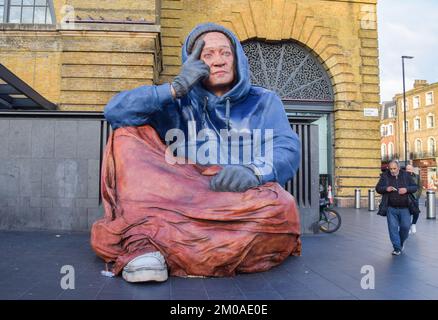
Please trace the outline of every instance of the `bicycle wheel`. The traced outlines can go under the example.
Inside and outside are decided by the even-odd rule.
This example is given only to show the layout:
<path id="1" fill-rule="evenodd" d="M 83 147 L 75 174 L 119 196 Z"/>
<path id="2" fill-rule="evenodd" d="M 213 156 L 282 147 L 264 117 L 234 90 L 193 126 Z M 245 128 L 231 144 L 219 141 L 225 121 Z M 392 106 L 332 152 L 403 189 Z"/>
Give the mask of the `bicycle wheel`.
<path id="1" fill-rule="evenodd" d="M 324 208 L 322 212 L 321 213 L 321 218 L 319 222 L 319 227 L 322 232 L 328 233 L 332 233 L 336 231 L 340 228 L 341 224 L 341 217 L 339 213 L 333 209 L 329 208 Z"/>

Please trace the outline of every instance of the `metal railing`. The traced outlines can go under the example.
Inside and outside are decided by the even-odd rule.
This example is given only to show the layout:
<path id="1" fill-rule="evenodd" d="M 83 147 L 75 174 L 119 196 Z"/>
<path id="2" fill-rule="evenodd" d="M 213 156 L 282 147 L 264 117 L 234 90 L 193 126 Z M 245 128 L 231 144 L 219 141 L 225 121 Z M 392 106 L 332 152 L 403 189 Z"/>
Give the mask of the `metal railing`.
<path id="1" fill-rule="evenodd" d="M 285 189 L 292 194 L 295 198 L 300 211 L 302 230 L 305 233 L 312 232 L 312 229 L 319 218 L 319 158 L 318 153 L 319 151 L 318 126 L 307 123 L 291 123 L 292 129 L 296 132 L 300 139 L 302 153 L 300 166 L 294 178 L 286 183 Z"/>
<path id="2" fill-rule="evenodd" d="M 437 151 L 434 151 L 430 152 L 419 152 L 411 153 L 412 157 L 412 159 L 418 159 L 431 158 L 438 157 L 438 153 Z"/>
<path id="3" fill-rule="evenodd" d="M 381 157 L 382 161 L 390 161 L 396 159 L 400 159 L 399 155 L 400 154 L 396 153 L 392 155 L 386 155 Z"/>

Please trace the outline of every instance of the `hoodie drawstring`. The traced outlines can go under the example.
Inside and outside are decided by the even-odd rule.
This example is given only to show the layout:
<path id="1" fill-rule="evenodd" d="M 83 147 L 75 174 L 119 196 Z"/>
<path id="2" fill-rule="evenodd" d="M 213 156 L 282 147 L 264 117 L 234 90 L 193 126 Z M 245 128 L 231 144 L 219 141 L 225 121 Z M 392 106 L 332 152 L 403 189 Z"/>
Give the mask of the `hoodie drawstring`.
<path id="1" fill-rule="evenodd" d="M 207 127 L 206 122 L 207 107 L 208 103 L 208 98 L 206 95 L 204 98 L 204 103 L 202 117 L 203 128 L 206 128 Z"/>
<path id="2" fill-rule="evenodd" d="M 230 109 L 231 105 L 230 103 L 230 99 L 228 96 L 226 99 L 226 111 L 225 109 L 226 125 L 228 131 L 230 128 Z"/>
<path id="3" fill-rule="evenodd" d="M 230 97 L 227 97 L 226 99 L 225 110 L 225 114 L 226 128 L 229 132 L 230 128 L 230 112 L 231 106 Z M 204 98 L 203 112 L 204 111 L 202 115 L 203 126 L 206 127 L 206 114 L 208 117 L 208 112 L 207 108 L 208 104 L 208 98 L 206 95 Z"/>

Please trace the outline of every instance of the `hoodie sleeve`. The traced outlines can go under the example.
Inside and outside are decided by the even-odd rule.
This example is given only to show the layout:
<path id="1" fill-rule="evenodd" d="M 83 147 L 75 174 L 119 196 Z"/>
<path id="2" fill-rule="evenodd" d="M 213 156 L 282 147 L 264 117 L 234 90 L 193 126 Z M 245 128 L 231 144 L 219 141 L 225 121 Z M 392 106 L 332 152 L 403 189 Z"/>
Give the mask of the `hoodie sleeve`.
<path id="1" fill-rule="evenodd" d="M 105 107 L 104 112 L 105 117 L 113 129 L 128 126 L 139 126 L 147 124 L 151 124 L 152 116 L 156 113 L 163 110 L 164 107 L 175 102 L 171 94 L 170 84 L 162 84 L 164 85 L 143 86 L 127 91 L 123 91 L 114 96 Z"/>
<path id="2" fill-rule="evenodd" d="M 261 180 L 263 184 L 271 181 L 275 181 L 282 185 L 295 176 L 300 164 L 301 154 L 301 145 L 299 137 L 292 129 L 285 113 L 283 104 L 278 96 L 271 91 L 264 107 L 266 108 L 264 126 L 263 130 L 270 129 L 273 134 L 271 139 L 267 138 L 264 142 L 264 156 L 255 158 L 253 164 L 255 168 L 254 170 Z"/>
<path id="3" fill-rule="evenodd" d="M 388 188 L 388 183 L 386 177 L 385 178 L 385 173 L 382 173 L 380 176 L 380 178 L 375 188 L 377 192 L 377 193 L 381 194 L 388 193 L 386 190 L 387 186 Z"/>

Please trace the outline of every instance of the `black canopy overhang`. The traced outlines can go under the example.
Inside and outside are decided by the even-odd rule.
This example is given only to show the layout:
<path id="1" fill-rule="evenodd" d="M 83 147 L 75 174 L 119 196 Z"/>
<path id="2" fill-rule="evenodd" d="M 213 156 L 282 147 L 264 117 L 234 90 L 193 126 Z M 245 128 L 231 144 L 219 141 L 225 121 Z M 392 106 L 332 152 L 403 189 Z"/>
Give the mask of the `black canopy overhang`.
<path id="1" fill-rule="evenodd" d="M 56 110 L 57 106 L 46 99 L 28 85 L 9 70 L 4 65 L 0 64 L 0 109 L 18 110 Z"/>

